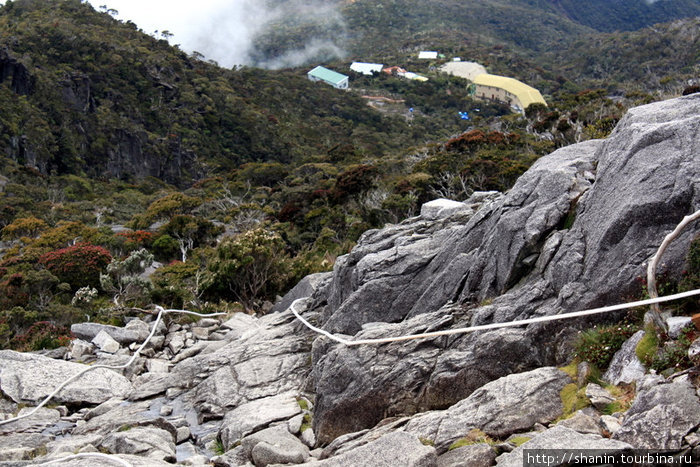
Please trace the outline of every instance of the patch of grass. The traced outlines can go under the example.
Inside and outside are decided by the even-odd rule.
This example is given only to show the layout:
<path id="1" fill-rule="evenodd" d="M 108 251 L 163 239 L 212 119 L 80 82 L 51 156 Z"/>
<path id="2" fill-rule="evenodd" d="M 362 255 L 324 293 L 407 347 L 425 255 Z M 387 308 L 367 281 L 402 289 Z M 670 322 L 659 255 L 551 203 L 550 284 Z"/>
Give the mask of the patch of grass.
<path id="1" fill-rule="evenodd" d="M 659 348 L 659 340 L 655 330 L 648 326 L 645 330 L 645 334 L 635 348 L 635 352 L 637 357 L 648 369 L 651 365 Z"/>
<path id="2" fill-rule="evenodd" d="M 575 381 L 577 381 L 578 373 L 578 361 L 574 360 L 569 365 L 562 367 L 558 368 L 562 371 L 566 373 Z"/>
<path id="3" fill-rule="evenodd" d="M 522 445 L 531 440 L 531 438 L 526 436 L 516 436 L 508 440 L 511 443 L 518 447 Z"/>
<path id="4" fill-rule="evenodd" d="M 132 425 L 126 424 L 127 425 L 123 425 L 116 431 L 119 432 L 125 432 L 130 430 L 134 427 Z"/>
<path id="5" fill-rule="evenodd" d="M 312 417 L 310 413 L 306 413 L 303 418 L 303 421 L 300 430 L 301 434 L 302 433 L 308 429 L 312 429 Z"/>
<path id="6" fill-rule="evenodd" d="M 223 441 L 219 438 L 217 438 L 214 443 L 214 453 L 217 455 L 223 455 L 226 451 L 225 445 L 224 445 Z"/>
<path id="7" fill-rule="evenodd" d="M 590 405 L 590 401 L 585 395 L 585 387 L 579 388 L 574 382 L 567 385 L 560 391 L 560 395 L 563 407 L 563 413 L 559 420 L 568 418 L 577 411 Z"/>
<path id="8" fill-rule="evenodd" d="M 427 438 L 421 437 L 419 437 L 419 440 L 423 445 L 435 447 L 435 442 L 432 440 Z"/>
<path id="9" fill-rule="evenodd" d="M 495 444 L 496 442 L 482 431 L 476 428 L 469 431 L 467 436 L 456 441 L 451 445 L 449 446 L 448 451 L 456 449 L 460 447 L 484 443 L 491 445 Z"/>
<path id="10" fill-rule="evenodd" d="M 309 406 L 307 401 L 303 398 L 301 397 L 299 397 L 296 399 L 299 406 L 302 410 L 309 410 Z"/>

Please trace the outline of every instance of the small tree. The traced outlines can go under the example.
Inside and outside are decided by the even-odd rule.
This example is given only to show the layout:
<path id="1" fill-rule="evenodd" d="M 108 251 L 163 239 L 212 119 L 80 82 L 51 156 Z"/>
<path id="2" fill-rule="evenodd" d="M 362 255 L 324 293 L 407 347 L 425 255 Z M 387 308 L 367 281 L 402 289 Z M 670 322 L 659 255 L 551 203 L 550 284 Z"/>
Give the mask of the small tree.
<path id="1" fill-rule="evenodd" d="M 122 308 L 127 302 L 132 303 L 146 297 L 152 286 L 150 281 L 140 276 L 148 266 L 152 265 L 154 258 L 152 254 L 145 249 L 141 249 L 131 253 L 126 259 L 120 261 L 115 259 L 110 262 L 106 269 L 106 273 L 100 274 L 99 278 L 102 289 L 107 292 L 113 294 L 113 302 L 117 308 Z"/>
<path id="2" fill-rule="evenodd" d="M 50 252 L 43 255 L 39 258 L 39 262 L 43 265 L 62 282 L 69 283 L 74 290 L 87 285 L 94 286 L 98 285 L 98 279 L 100 274 L 110 262 L 112 258 L 108 251 L 102 247 L 84 243 L 80 243 L 75 245 Z"/>
<path id="3" fill-rule="evenodd" d="M 281 237 L 277 234 L 261 228 L 246 232 L 219 245 L 216 259 L 209 265 L 210 275 L 209 291 L 224 295 L 231 294 L 248 308 L 252 308 L 255 299 L 274 296 L 285 282 L 289 269 L 288 258 L 284 251 L 285 245 Z"/>
<path id="4" fill-rule="evenodd" d="M 49 228 L 48 226 L 43 220 L 33 217 L 28 217 L 26 218 L 20 218 L 16 219 L 11 223 L 2 229 L 1 234 L 3 239 L 14 239 L 22 237 L 37 237 L 39 233 Z"/>

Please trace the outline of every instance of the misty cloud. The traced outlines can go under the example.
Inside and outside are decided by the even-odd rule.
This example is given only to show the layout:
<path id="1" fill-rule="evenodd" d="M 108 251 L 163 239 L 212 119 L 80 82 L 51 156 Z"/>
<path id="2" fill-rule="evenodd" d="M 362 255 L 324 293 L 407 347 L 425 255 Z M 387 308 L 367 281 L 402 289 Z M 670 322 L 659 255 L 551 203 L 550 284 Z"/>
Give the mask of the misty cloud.
<path id="1" fill-rule="evenodd" d="M 344 56 L 343 43 L 345 35 L 345 26 L 337 0 L 317 0 L 310 3 L 298 0 L 208 0 L 197 2 L 178 0 L 90 0 L 95 9 L 104 4 L 119 12 L 117 19 L 131 20 L 147 33 L 166 30 L 174 34 L 169 43 L 179 44 L 182 49 L 190 53 L 196 51 L 226 67 L 238 65 L 250 65 L 274 68 L 296 66 L 314 61 Z"/>

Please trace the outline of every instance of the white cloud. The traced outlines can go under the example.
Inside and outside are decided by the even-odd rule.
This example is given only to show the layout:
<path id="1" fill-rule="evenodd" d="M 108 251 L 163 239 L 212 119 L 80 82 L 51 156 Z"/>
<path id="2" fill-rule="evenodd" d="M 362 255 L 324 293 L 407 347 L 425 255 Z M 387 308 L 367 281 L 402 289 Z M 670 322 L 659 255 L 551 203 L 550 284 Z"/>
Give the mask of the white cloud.
<path id="1" fill-rule="evenodd" d="M 178 44 L 187 52 L 197 51 L 227 67 L 244 64 L 251 64 L 255 37 L 276 22 L 314 20 L 332 21 L 342 28 L 342 18 L 333 3 L 307 2 L 288 0 L 279 3 L 274 7 L 267 7 L 262 0 L 204 0 L 197 2 L 178 0 L 88 0 L 96 8 L 103 5 L 118 11 L 117 19 L 134 21 L 144 32 L 151 33 L 167 30 L 174 35 L 170 40 L 171 44 Z M 337 44 L 310 37 L 278 57 L 271 57 L 262 65 L 273 68 L 298 65 L 319 51 L 339 56 L 344 54 Z"/>

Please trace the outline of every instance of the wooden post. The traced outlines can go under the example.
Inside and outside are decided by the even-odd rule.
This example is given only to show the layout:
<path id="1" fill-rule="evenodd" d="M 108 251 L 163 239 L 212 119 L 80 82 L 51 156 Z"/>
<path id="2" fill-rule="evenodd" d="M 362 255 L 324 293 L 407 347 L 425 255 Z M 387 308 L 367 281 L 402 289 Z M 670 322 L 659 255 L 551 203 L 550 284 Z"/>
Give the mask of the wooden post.
<path id="1" fill-rule="evenodd" d="M 683 219 L 673 231 L 666 236 L 656 253 L 649 263 L 647 271 L 647 283 L 648 293 L 650 298 L 658 298 L 658 294 L 656 282 L 656 267 L 661 257 L 668 246 L 682 231 L 690 223 L 700 218 L 700 210 L 693 214 L 685 217 Z M 664 332 L 668 331 L 666 324 L 662 318 L 660 308 L 658 304 L 651 304 L 651 315 L 654 322 L 658 329 Z"/>

